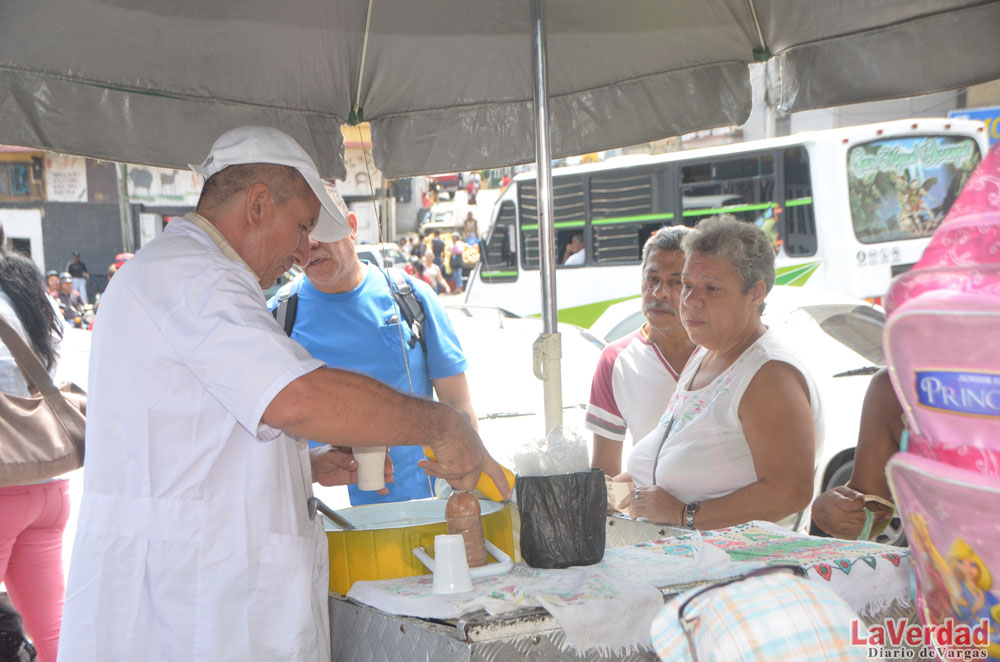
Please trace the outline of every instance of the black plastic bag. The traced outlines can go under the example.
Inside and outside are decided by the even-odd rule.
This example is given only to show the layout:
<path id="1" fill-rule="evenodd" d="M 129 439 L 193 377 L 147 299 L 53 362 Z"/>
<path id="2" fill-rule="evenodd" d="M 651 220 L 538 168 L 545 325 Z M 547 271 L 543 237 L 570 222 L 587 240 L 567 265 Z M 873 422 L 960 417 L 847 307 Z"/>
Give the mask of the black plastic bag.
<path id="1" fill-rule="evenodd" d="M 605 547 L 605 520 L 607 501 L 604 473 L 601 469 L 593 469 L 587 472 L 547 476 L 517 477 L 516 484 L 517 501 L 521 519 L 520 544 L 521 555 L 527 564 L 536 568 L 560 568 L 596 564 L 603 558 Z"/>

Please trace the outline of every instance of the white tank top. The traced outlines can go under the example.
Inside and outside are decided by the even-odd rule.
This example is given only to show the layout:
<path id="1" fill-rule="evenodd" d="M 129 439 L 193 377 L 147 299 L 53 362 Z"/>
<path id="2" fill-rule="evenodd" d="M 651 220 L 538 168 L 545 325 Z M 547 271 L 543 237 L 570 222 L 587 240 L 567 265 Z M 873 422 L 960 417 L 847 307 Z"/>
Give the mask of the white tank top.
<path id="1" fill-rule="evenodd" d="M 678 386 L 656 428 L 633 448 L 628 461 L 628 470 L 636 486 L 658 485 L 684 503 L 721 497 L 758 480 L 749 447 L 744 436 L 738 413 L 741 399 L 751 381 L 761 367 L 769 361 L 779 361 L 790 364 L 800 372 L 806 380 L 815 429 L 817 457 L 822 443 L 822 413 L 818 390 L 811 376 L 777 331 L 769 329 L 728 368 L 702 389 L 689 390 L 690 384 L 708 350 L 699 347 L 686 364 L 678 380 Z M 658 452 L 655 483 L 653 479 L 653 464 Z M 662 444 L 669 427 L 669 436 Z"/>

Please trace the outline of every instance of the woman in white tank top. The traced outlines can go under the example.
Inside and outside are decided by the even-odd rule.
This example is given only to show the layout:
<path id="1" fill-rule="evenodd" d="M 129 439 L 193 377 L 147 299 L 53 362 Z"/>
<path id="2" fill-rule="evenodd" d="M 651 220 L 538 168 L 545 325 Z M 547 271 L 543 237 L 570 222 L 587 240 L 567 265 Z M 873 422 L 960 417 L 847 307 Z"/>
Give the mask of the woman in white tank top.
<path id="1" fill-rule="evenodd" d="M 771 241 L 756 227 L 729 216 L 703 220 L 684 240 L 685 263 L 680 317 L 692 341 L 699 346 L 678 378 L 678 386 L 657 428 L 635 446 L 628 460 L 628 474 L 616 478 L 632 480 L 635 490 L 623 504 L 633 518 L 643 518 L 658 523 L 713 529 L 753 520 L 787 521 L 810 504 L 818 430 L 822 430 L 819 395 L 811 376 L 777 333 L 761 324 L 763 302 L 774 283 L 774 255 Z"/>

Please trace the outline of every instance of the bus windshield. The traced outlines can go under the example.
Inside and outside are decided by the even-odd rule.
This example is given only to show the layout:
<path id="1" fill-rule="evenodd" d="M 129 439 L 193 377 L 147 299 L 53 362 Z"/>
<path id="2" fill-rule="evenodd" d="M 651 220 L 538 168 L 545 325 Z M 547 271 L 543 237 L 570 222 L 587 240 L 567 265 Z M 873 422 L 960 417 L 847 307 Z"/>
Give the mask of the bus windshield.
<path id="1" fill-rule="evenodd" d="M 929 237 L 941 222 L 980 159 L 979 147 L 973 138 L 958 136 L 923 136 L 919 137 L 895 137 L 854 146 L 847 151 L 849 197 L 854 230 L 858 240 L 865 244 Z"/>

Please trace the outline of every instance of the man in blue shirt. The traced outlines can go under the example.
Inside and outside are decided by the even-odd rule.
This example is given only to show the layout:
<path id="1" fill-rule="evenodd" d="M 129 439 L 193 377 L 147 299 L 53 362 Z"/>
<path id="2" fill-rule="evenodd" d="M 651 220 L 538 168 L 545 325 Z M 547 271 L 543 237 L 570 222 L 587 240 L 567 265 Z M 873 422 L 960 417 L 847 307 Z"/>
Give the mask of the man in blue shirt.
<path id="1" fill-rule="evenodd" d="M 405 393 L 431 398 L 436 391 L 438 400 L 466 413 L 476 428 L 476 420 L 465 375 L 467 363 L 451 323 L 436 294 L 422 280 L 407 278 L 424 311 L 423 335 L 426 346 L 426 356 L 420 343 L 409 343 L 413 332 L 403 317 L 390 288 L 389 275 L 357 257 L 355 246 L 357 219 L 335 192 L 330 195 L 341 208 L 352 228 L 352 233 L 340 241 L 327 243 L 311 241 L 309 259 L 305 267 L 305 276 L 286 285 L 268 303 L 270 310 L 277 308 L 281 295 L 298 294 L 291 337 L 330 367 L 353 371 L 379 380 Z M 394 478 L 386 495 L 359 490 L 354 484 L 348 486 L 352 505 L 410 500 L 432 496 L 431 480 L 416 463 L 424 456 L 421 446 L 391 446 L 388 451 L 393 463 Z"/>

